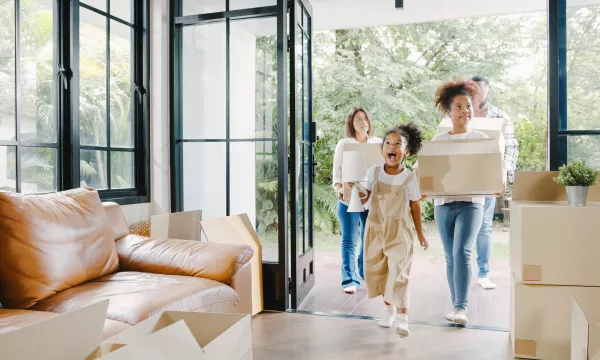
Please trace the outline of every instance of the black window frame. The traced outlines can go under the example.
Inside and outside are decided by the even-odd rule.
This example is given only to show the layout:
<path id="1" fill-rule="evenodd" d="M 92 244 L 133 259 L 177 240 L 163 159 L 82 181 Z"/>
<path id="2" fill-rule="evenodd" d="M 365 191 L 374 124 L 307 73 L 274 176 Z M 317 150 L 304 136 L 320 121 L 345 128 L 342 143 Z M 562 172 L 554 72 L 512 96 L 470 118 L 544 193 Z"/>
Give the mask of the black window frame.
<path id="1" fill-rule="evenodd" d="M 19 101 L 20 87 L 19 74 L 20 48 L 20 0 L 14 0 L 15 19 L 15 117 L 16 137 L 14 141 L 0 141 L 0 146 L 16 147 L 16 191 L 21 193 L 21 154 L 24 148 L 39 147 L 56 149 L 55 173 L 56 191 L 62 191 L 80 187 L 80 150 L 90 147 L 80 145 L 79 110 L 79 8 L 83 7 L 107 17 L 107 43 L 110 35 L 109 22 L 114 21 L 130 26 L 133 30 L 132 47 L 132 107 L 133 147 L 125 151 L 134 153 L 134 187 L 129 189 L 98 190 L 101 201 L 113 201 L 121 205 L 144 203 L 150 202 L 150 125 L 148 93 L 150 62 L 149 21 L 149 0 L 132 0 L 132 23 L 109 14 L 111 0 L 106 0 L 106 12 L 100 11 L 78 0 L 53 0 L 54 78 L 53 87 L 56 95 L 52 103 L 56 125 L 56 143 L 48 143 L 33 141 L 22 141 L 19 126 Z M 107 158 L 107 177 L 110 184 L 110 162 Z M 110 150 L 109 143 L 105 150 Z M 108 129 L 110 122 L 107 117 Z M 107 105 L 107 114 L 110 109 Z"/>

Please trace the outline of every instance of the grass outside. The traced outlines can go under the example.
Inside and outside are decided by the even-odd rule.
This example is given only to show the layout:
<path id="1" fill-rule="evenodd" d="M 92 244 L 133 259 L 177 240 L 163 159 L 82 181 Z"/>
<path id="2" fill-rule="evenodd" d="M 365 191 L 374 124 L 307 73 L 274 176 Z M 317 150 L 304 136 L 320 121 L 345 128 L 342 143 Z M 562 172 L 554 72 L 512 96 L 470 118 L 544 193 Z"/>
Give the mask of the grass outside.
<path id="1" fill-rule="evenodd" d="M 415 243 L 414 252 L 415 256 L 444 256 L 444 253 L 439 234 L 434 222 L 424 223 L 424 234 L 430 244 L 430 249 L 425 251 L 419 246 L 415 236 Z M 508 232 L 506 232 L 506 226 L 501 223 L 495 223 L 493 229 L 493 242 L 492 257 L 498 259 L 508 259 L 509 253 Z M 315 232 L 314 246 L 316 251 L 339 252 L 341 244 L 341 234 L 328 234 Z M 260 237 L 263 248 L 277 248 L 277 233 L 261 234 Z"/>

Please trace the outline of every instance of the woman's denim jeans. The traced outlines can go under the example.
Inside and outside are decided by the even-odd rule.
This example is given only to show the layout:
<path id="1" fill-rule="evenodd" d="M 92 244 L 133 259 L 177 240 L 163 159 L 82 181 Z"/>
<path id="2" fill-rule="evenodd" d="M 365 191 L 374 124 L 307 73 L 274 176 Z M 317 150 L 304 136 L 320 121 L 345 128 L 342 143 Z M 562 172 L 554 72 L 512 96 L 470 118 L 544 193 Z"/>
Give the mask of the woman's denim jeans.
<path id="1" fill-rule="evenodd" d="M 354 285 L 358 288 L 360 285 L 360 280 L 357 275 L 356 270 L 356 261 L 355 250 L 357 245 L 359 225 L 360 225 L 360 237 L 361 239 L 358 260 L 358 272 L 361 278 L 364 278 L 363 260 L 364 234 L 368 210 L 361 212 L 348 212 L 348 206 L 338 200 L 338 217 L 341 225 L 342 239 L 341 245 L 342 257 L 342 287 L 346 287 Z"/>
<path id="2" fill-rule="evenodd" d="M 447 273 L 447 278 L 449 285 L 454 310 L 467 310 L 471 279 L 472 278 L 471 255 L 472 249 L 482 224 L 483 214 L 483 205 L 470 202 L 452 202 L 440 206 L 436 206 L 434 212 L 435 220 L 439 230 L 445 253 Z"/>

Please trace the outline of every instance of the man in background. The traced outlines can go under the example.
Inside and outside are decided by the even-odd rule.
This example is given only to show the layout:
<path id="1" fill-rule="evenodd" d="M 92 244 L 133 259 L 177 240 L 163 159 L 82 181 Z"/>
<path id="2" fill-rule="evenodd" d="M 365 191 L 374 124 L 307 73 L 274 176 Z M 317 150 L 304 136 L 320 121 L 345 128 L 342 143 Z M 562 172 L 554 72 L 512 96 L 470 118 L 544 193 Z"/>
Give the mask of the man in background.
<path id="1" fill-rule="evenodd" d="M 504 159 L 504 166 L 507 173 L 507 182 L 512 183 L 514 178 L 518 155 L 518 143 L 515 134 L 513 124 L 506 112 L 500 109 L 489 102 L 490 87 L 488 79 L 483 76 L 475 76 L 471 78 L 478 86 L 481 90 L 480 99 L 475 104 L 475 117 L 492 118 L 504 118 L 504 124 L 503 133 L 505 140 Z M 476 241 L 478 270 L 478 282 L 481 287 L 485 289 L 493 289 L 497 287 L 489 278 L 490 262 L 492 247 L 492 228 L 496 201 L 496 197 L 486 197 L 484 207 L 484 213 L 483 222 Z"/>

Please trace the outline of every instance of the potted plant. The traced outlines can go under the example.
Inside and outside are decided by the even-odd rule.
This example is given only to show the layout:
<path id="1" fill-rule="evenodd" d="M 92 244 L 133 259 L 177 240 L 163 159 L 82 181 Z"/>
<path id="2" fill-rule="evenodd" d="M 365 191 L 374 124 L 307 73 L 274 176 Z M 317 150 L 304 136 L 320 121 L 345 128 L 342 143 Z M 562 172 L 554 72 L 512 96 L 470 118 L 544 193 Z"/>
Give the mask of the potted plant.
<path id="1" fill-rule="evenodd" d="M 599 172 L 588 166 L 584 161 L 574 160 L 559 168 L 559 176 L 553 178 L 555 182 L 566 187 L 568 204 L 572 206 L 585 206 L 587 202 L 588 188 L 596 184 L 597 178 Z"/>

